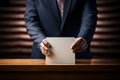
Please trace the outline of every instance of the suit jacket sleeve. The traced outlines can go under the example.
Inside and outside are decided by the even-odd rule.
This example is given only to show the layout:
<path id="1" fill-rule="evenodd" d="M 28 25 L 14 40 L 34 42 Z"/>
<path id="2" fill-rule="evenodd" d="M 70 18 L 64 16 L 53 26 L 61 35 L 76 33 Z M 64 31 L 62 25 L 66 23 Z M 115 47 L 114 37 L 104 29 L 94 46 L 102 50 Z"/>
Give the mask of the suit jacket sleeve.
<path id="1" fill-rule="evenodd" d="M 85 38 L 88 43 L 89 46 L 92 39 L 95 29 L 97 20 L 97 11 L 96 0 L 86 0 L 85 4 L 83 9 L 82 20 L 80 31 L 78 35 L 78 37 L 82 37 L 81 36 Z"/>
<path id="2" fill-rule="evenodd" d="M 34 42 L 34 45 L 35 43 L 38 48 L 40 44 L 40 43 L 45 37 L 45 35 L 42 29 L 42 28 L 39 17 L 38 18 L 38 14 L 36 8 L 35 2 L 34 1 L 36 0 L 26 0 L 26 6 L 25 17 L 24 15 L 25 19 L 25 23 L 27 30 L 28 34 L 30 35 Z"/>

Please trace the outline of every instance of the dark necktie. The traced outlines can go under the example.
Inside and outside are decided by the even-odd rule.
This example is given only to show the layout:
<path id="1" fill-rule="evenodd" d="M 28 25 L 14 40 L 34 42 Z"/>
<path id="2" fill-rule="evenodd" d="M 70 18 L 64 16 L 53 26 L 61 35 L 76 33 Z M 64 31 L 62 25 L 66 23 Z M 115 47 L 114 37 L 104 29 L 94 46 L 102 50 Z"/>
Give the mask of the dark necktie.
<path id="1" fill-rule="evenodd" d="M 61 17 L 63 17 L 63 12 L 64 4 L 64 0 L 57 0 L 59 9 L 61 14 Z"/>

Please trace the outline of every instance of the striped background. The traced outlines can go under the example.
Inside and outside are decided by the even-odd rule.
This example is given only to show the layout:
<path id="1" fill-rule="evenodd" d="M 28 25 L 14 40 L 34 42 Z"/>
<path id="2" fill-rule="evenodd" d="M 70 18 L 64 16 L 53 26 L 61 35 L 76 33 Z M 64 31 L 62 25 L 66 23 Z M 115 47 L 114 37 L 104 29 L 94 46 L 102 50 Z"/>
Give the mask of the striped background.
<path id="1" fill-rule="evenodd" d="M 25 2 L 25 1 L 26 0 L 10 0 L 10 5 L 2 7 L 0 7 L 0 58 L 30 58 L 31 49 L 32 41 L 28 35 L 25 28 L 24 21 Z M 120 6 L 120 1 L 118 0 L 97 0 L 98 11 L 99 11 L 98 15 L 98 19 L 96 31 L 92 42 L 91 44 L 91 48 L 93 55 L 94 58 L 119 58 L 120 48 L 120 38 L 119 34 L 120 28 L 119 30 L 120 18 L 120 10 L 119 12 Z"/>

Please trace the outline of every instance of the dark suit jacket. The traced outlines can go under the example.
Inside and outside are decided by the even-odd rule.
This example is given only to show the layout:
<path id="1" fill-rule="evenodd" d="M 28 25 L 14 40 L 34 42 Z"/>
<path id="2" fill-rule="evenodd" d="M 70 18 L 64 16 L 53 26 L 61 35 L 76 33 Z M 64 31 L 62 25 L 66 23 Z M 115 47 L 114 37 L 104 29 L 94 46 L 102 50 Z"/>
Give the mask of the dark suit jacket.
<path id="1" fill-rule="evenodd" d="M 85 38 L 89 46 L 86 50 L 80 53 L 76 53 L 76 58 L 91 58 L 90 43 L 92 39 L 95 30 L 97 19 L 97 15 L 96 0 L 65 0 L 64 5 L 64 9 L 63 18 L 61 18 L 60 12 L 57 4 L 57 0 L 27 0 L 26 3 L 25 21 L 27 30 L 29 34 L 33 40 L 34 41 L 32 49 L 32 57 L 35 58 L 44 58 L 44 55 L 42 55 L 40 50 L 39 47 L 40 42 L 46 37 L 77 37 L 81 36 Z"/>

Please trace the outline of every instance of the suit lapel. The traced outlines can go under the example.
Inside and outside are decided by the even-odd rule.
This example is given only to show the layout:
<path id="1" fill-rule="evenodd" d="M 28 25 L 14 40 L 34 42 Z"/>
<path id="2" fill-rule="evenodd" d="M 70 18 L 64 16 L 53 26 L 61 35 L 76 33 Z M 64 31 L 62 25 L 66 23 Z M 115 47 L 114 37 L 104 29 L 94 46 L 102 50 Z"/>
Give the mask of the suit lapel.
<path id="1" fill-rule="evenodd" d="M 60 23 L 61 19 L 61 18 L 58 6 L 57 1 L 58 0 L 50 0 L 46 2 L 51 4 L 49 4 L 51 7 L 51 9 L 55 16 L 57 20 L 59 20 Z"/>
<path id="2" fill-rule="evenodd" d="M 63 18 L 62 20 L 61 31 L 64 25 L 69 12 L 71 6 L 72 0 L 65 0 L 64 5 Z"/>
<path id="3" fill-rule="evenodd" d="M 63 28 L 67 17 L 71 6 L 72 0 L 63 0 L 65 1 L 64 4 L 63 18 L 61 20 L 61 17 L 60 12 L 58 7 L 57 0 L 49 0 L 51 1 L 47 1 L 50 5 L 51 6 L 51 10 L 52 10 L 56 18 L 56 21 L 57 19 L 59 23 L 61 23 L 60 27 L 61 25 L 61 31 L 62 29 Z"/>

